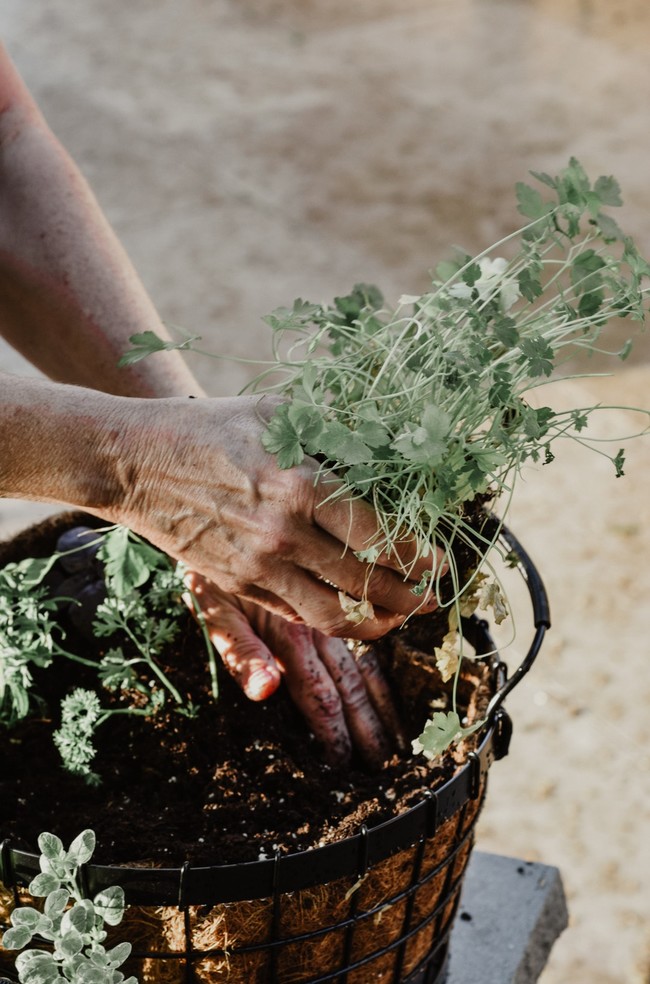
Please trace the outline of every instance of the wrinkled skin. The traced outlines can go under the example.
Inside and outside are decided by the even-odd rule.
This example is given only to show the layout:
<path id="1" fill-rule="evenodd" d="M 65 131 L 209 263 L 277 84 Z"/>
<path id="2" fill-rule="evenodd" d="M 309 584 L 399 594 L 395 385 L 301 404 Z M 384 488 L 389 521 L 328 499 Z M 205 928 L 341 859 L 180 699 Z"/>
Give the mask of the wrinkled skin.
<path id="1" fill-rule="evenodd" d="M 412 594 L 403 571 L 417 581 L 425 566 L 421 561 L 410 569 L 414 546 L 405 542 L 399 556 L 383 557 L 372 571 L 354 557 L 353 550 L 364 548 L 377 527 L 370 507 L 338 501 L 320 505 L 332 486 L 314 484 L 316 464 L 308 461 L 297 469 L 281 472 L 259 442 L 273 403 L 252 398 L 207 399 L 177 352 L 162 353 L 126 369 L 116 368 L 132 334 L 150 329 L 163 338 L 170 338 L 138 277 L 78 169 L 49 128 L 4 50 L 0 45 L 0 333 L 50 379 L 0 376 L 0 496 L 69 503 L 109 520 L 125 523 L 195 571 L 196 594 L 208 599 L 207 622 L 227 664 L 253 699 L 264 697 L 283 675 L 292 696 L 333 760 L 345 761 L 354 742 L 370 762 L 379 761 L 388 748 L 388 735 L 397 733 L 375 668 L 362 673 L 342 642 L 325 636 L 378 637 L 423 603 Z M 340 608 L 337 587 L 357 599 L 367 593 L 377 616 L 353 627 Z"/>
<path id="2" fill-rule="evenodd" d="M 414 544 L 405 542 L 401 556 L 381 557 L 373 568 L 356 558 L 353 551 L 365 548 L 377 530 L 376 516 L 366 504 L 343 498 L 321 504 L 335 486 L 315 480 L 317 464 L 309 459 L 300 467 L 282 471 L 260 443 L 270 405 L 254 396 L 215 400 L 164 400 L 140 402 L 138 419 L 118 401 L 117 411 L 126 415 L 110 429 L 116 435 L 107 456 L 119 465 L 124 481 L 108 489 L 108 501 L 101 504 L 102 512 L 149 537 L 173 557 L 183 561 L 221 587 L 292 621 L 301 621 L 329 635 L 371 639 L 380 636 L 424 605 L 411 589 L 431 563 L 431 559 L 414 562 Z M 366 596 L 376 608 L 376 617 L 354 625 L 345 617 L 338 595 L 339 588 L 355 598 Z M 413 565 L 407 577 L 403 566 Z"/>

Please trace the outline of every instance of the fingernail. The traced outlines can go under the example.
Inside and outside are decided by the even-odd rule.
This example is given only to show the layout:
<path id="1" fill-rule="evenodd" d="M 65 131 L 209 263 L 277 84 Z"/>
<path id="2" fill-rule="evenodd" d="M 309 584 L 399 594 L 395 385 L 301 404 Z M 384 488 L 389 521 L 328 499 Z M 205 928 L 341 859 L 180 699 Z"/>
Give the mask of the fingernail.
<path id="1" fill-rule="evenodd" d="M 246 695 L 252 700 L 262 700 L 271 695 L 277 687 L 278 679 L 275 674 L 265 668 L 261 668 L 253 672 L 249 678 L 246 685 Z"/>

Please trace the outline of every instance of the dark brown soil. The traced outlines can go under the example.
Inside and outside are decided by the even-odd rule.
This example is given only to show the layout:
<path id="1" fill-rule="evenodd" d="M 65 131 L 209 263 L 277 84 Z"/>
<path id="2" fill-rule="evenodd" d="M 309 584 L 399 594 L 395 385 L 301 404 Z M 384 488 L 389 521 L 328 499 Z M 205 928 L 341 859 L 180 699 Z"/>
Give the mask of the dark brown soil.
<path id="1" fill-rule="evenodd" d="M 103 779 L 96 789 L 63 770 L 51 736 L 57 725 L 58 701 L 71 687 L 84 685 L 83 668 L 61 658 L 36 681 L 47 699 L 47 708 L 4 735 L 0 778 L 0 836 L 34 849 L 38 834 L 46 829 L 69 841 L 84 828 L 94 828 L 98 842 L 95 860 L 100 863 L 211 864 L 249 860 L 326 843 L 385 820 L 419 801 L 422 791 L 448 779 L 458 765 L 451 754 L 433 767 L 421 757 L 393 756 L 378 774 L 369 775 L 358 761 L 341 771 L 326 764 L 317 745 L 283 690 L 261 704 L 249 702 L 223 671 L 220 677 L 221 697 L 216 703 L 211 699 L 204 651 L 194 622 L 188 614 L 181 642 L 165 666 L 178 686 L 201 710 L 193 720 L 165 708 L 153 719 L 117 715 L 102 726 L 101 748 L 93 766 Z M 411 722 L 411 738 L 420 732 L 432 696 L 448 690 L 424 656 L 405 662 L 388 649 L 384 655 L 387 671 L 411 683 L 401 706 L 404 720 Z M 0 550 L 1 565 L 21 555 L 47 555 L 61 525 L 41 524 L 38 548 L 30 534 Z M 471 663 L 461 692 L 471 714 L 487 693 L 487 667 Z"/>

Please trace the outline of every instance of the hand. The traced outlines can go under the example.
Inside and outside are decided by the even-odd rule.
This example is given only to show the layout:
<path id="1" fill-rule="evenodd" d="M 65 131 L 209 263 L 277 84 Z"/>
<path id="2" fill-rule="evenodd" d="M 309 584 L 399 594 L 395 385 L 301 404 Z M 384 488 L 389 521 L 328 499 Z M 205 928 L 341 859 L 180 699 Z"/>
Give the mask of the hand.
<path id="1" fill-rule="evenodd" d="M 251 700 L 264 700 L 278 688 L 283 674 L 290 695 L 332 764 L 343 765 L 348 762 L 354 745 L 370 767 L 378 767 L 391 753 L 390 737 L 399 748 L 405 748 L 404 737 L 391 696 L 372 650 L 368 648 L 357 661 L 342 640 L 328 637 L 303 625 L 293 624 L 251 603 L 226 594 L 196 572 L 187 572 L 187 604 L 194 609 L 193 598 L 197 601 L 209 635 L 229 671 Z"/>
<path id="2" fill-rule="evenodd" d="M 328 635 L 373 640 L 400 624 L 414 610 L 431 611 L 436 602 L 416 596 L 411 589 L 435 560 L 431 557 L 415 561 L 415 543 L 407 541 L 400 545 L 399 555 L 382 556 L 373 568 L 355 558 L 354 551 L 366 548 L 377 531 L 377 517 L 366 503 L 343 498 L 332 500 L 333 482 L 315 481 L 318 464 L 309 458 L 299 467 L 283 471 L 261 445 L 261 436 L 275 404 L 269 398 L 243 397 L 228 399 L 197 399 L 117 400 L 120 416 L 105 425 L 118 440 L 109 452 L 124 477 L 110 508 L 96 509 L 99 514 L 122 522 L 226 591 L 256 603 L 294 623 L 306 624 Z M 338 595 L 339 589 L 356 599 L 367 597 L 375 608 L 374 616 L 356 625 L 346 619 Z"/>

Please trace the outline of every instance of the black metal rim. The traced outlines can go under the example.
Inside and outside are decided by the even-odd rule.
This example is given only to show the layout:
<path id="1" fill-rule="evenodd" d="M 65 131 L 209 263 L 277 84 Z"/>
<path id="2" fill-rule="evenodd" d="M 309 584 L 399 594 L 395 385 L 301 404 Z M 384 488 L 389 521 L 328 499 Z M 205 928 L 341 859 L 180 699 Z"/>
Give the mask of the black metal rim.
<path id="1" fill-rule="evenodd" d="M 85 891 L 91 896 L 110 885 L 119 884 L 124 888 L 127 904 L 149 906 L 217 904 L 273 896 L 281 892 L 295 891 L 364 871 L 369 867 L 416 843 L 420 838 L 432 836 L 439 825 L 454 815 L 465 803 L 477 797 L 492 762 L 506 754 L 511 728 L 510 720 L 501 705 L 505 697 L 529 670 L 538 654 L 544 634 L 550 623 L 546 593 L 540 577 L 530 558 L 513 535 L 491 517 L 491 529 L 517 557 L 517 566 L 527 585 L 533 606 L 535 637 L 521 664 L 508 680 L 505 665 L 494 658 L 495 650 L 486 623 L 471 619 L 471 629 L 478 655 L 484 652 L 491 661 L 496 676 L 495 695 L 490 704 L 483 737 L 476 751 L 471 753 L 466 764 L 444 785 L 425 794 L 422 801 L 400 816 L 339 842 L 295 854 L 277 855 L 275 859 L 229 865 L 194 867 L 187 863 L 179 868 L 144 868 L 87 864 L 82 870 Z M 7 840 L 0 844 L 0 880 L 8 888 L 26 884 L 40 871 L 38 855 L 14 846 Z"/>

